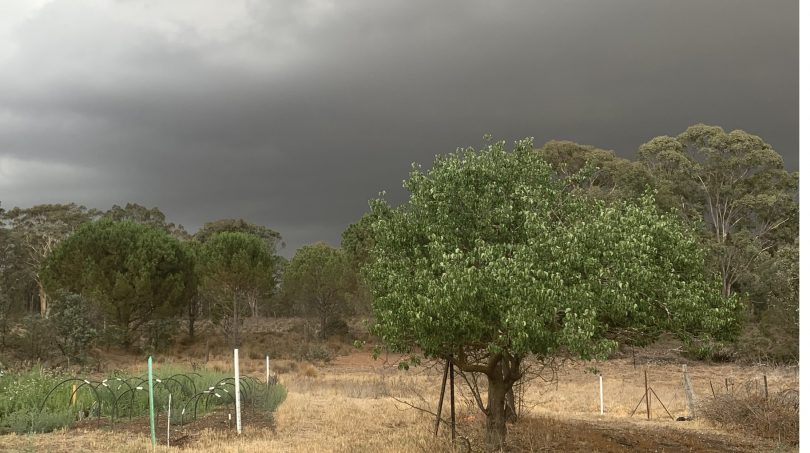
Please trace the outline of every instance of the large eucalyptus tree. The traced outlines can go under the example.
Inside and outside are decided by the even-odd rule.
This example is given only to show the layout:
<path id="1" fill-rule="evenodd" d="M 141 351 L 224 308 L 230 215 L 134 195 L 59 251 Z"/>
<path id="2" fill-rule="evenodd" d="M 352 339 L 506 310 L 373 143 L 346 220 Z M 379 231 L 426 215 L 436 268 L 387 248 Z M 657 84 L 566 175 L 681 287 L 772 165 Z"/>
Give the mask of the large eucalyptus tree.
<path id="1" fill-rule="evenodd" d="M 737 288 L 740 282 L 750 277 L 754 265 L 763 254 L 771 254 L 782 244 L 791 244 L 798 235 L 798 173 L 788 172 L 780 155 L 760 137 L 741 130 L 726 132 L 721 127 L 699 124 L 690 127 L 676 137 L 658 136 L 639 147 L 639 159 L 655 176 L 660 189 L 660 200 L 681 212 L 689 218 L 705 225 L 705 238 L 712 249 L 712 260 L 722 278 L 724 295 L 728 296 Z"/>

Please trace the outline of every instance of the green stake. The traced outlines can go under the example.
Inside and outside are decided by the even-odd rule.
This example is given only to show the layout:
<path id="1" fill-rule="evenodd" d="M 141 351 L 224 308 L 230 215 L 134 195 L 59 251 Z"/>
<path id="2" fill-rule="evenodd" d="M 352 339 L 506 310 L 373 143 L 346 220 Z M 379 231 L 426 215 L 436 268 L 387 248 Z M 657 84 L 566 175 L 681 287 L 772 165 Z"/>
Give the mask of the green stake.
<path id="1" fill-rule="evenodd" d="M 149 398 L 150 424 L 151 436 L 153 448 L 156 446 L 155 417 L 154 406 L 153 377 L 152 362 L 152 358 L 150 355 L 148 358 L 148 376 Z"/>

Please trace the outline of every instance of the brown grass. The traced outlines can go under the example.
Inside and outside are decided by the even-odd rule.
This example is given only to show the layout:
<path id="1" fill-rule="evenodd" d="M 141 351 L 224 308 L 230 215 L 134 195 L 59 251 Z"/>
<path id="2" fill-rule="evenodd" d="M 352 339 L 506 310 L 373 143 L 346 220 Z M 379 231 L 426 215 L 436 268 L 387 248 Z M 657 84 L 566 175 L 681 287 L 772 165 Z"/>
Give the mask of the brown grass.
<path id="1" fill-rule="evenodd" d="M 397 356 L 386 363 L 372 360 L 368 351 L 338 357 L 328 364 L 301 363 L 289 360 L 273 360 L 270 364 L 288 390 L 288 397 L 275 414 L 274 429 L 246 426 L 241 437 L 226 428 L 226 418 L 207 425 L 222 427 L 189 433 L 182 448 L 197 452 L 365 452 L 454 451 L 445 425 L 437 438 L 432 435 L 434 417 L 426 411 L 435 411 L 441 376 L 439 367 L 413 367 L 408 371 L 396 370 Z M 775 441 L 759 438 L 753 433 L 715 424 L 707 416 L 690 422 L 673 422 L 657 401 L 652 409 L 652 420 L 647 421 L 643 403 L 631 419 L 630 415 L 643 395 L 643 373 L 646 368 L 649 382 L 673 417 L 688 414 L 681 370 L 682 360 L 637 357 L 638 367 L 627 357 L 600 363 L 572 363 L 559 370 L 557 382 L 533 381 L 524 391 L 521 419 L 508 429 L 510 451 L 709 451 L 732 452 L 763 451 L 796 451 L 787 437 Z M 106 451 L 137 452 L 150 451 L 147 422 L 140 434 L 91 430 L 75 430 L 30 436 L 11 435 L 0 437 L 0 451 L 46 451 L 53 453 L 84 451 Z M 771 395 L 799 387 L 796 367 L 744 367 L 731 364 L 715 365 L 688 362 L 689 371 L 700 407 L 712 399 L 712 386 L 718 398 L 725 393 L 726 378 L 730 380 L 729 393 L 748 382 L 755 382 L 767 375 Z M 484 446 L 484 419 L 462 386 L 457 393 L 458 432 L 479 452 Z M 264 378 L 264 360 L 257 352 L 242 359 L 243 373 Z M 598 377 L 590 371 L 597 367 L 604 380 L 605 416 L 599 416 Z M 222 353 L 209 361 L 208 367 L 230 372 L 230 356 Z M 143 364 L 120 359 L 119 368 L 142 372 Z M 188 364 L 190 360 L 179 355 L 165 359 L 165 363 Z M 178 451 L 162 446 L 156 451 Z M 446 402 L 444 414 L 447 419 L 449 412 Z"/>
<path id="2" fill-rule="evenodd" d="M 300 376 L 308 378 L 312 378 L 317 377 L 319 373 L 317 369 L 314 365 L 308 363 L 298 368 L 298 372 Z"/>

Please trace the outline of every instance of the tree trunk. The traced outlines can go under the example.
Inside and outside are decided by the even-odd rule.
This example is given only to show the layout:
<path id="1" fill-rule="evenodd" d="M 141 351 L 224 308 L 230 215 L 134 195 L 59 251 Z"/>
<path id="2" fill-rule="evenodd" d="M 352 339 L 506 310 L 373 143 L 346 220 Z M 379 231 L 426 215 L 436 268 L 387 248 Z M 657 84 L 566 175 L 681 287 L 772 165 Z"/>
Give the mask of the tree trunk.
<path id="1" fill-rule="evenodd" d="M 190 316 L 188 320 L 188 326 L 189 342 L 193 342 L 195 338 L 195 320 L 193 316 Z"/>
<path id="2" fill-rule="evenodd" d="M 496 369 L 492 376 L 488 376 L 488 400 L 486 424 L 486 444 L 491 451 L 502 449 L 505 445 L 506 433 L 506 422 L 507 418 L 506 409 L 506 394 L 509 390 L 509 387 L 503 378 L 500 369 Z"/>
<path id="3" fill-rule="evenodd" d="M 318 335 L 320 339 L 326 339 L 327 335 L 327 330 L 328 318 L 324 313 L 320 318 L 320 330 L 319 335 Z"/>
<path id="4" fill-rule="evenodd" d="M 189 339 L 192 343 L 195 338 L 195 325 L 197 314 L 198 309 L 198 305 L 196 297 L 190 304 L 187 312 L 188 316 L 188 328 Z"/>
<path id="5" fill-rule="evenodd" d="M 39 291 L 40 313 L 41 317 L 47 319 L 49 314 L 48 311 L 48 307 L 47 296 L 44 288 L 41 282 L 37 281 Z"/>
<path id="6" fill-rule="evenodd" d="M 506 393 L 505 398 L 505 412 L 506 420 L 511 423 L 516 422 L 518 418 L 516 400 L 514 392 L 514 385 L 510 386 Z"/>

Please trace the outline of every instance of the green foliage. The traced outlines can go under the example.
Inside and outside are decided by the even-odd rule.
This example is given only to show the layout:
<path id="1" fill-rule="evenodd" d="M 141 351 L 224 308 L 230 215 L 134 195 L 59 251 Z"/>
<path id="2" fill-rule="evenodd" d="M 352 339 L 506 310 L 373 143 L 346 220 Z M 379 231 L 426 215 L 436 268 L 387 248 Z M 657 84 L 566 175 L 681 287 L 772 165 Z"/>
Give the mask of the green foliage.
<path id="1" fill-rule="evenodd" d="M 277 232 L 264 226 L 253 224 L 242 219 L 222 219 L 212 222 L 208 222 L 203 225 L 193 237 L 201 243 L 205 243 L 212 237 L 220 233 L 244 233 L 255 236 L 263 240 L 275 255 L 278 247 L 284 245 L 281 240 L 281 235 Z"/>
<path id="2" fill-rule="evenodd" d="M 721 297 L 719 283 L 704 272 L 705 251 L 697 239 L 677 217 L 658 212 L 652 193 L 635 200 L 618 200 L 612 203 L 582 192 L 582 171 L 561 179 L 527 139 L 508 152 L 503 142 L 494 143 L 479 151 L 468 149 L 437 157 L 431 170 L 424 172 L 416 165 L 403 186 L 411 193 L 408 201 L 395 209 L 382 200 L 371 201 L 373 244 L 365 273 L 374 298 L 374 332 L 391 350 L 408 353 L 420 352 L 430 358 L 451 358 L 461 370 L 488 376 L 487 443 L 493 450 L 502 447 L 505 439 L 506 401 L 513 384 L 522 377 L 521 361 L 530 354 L 544 361 L 561 355 L 603 359 L 621 343 L 644 345 L 665 332 L 673 332 L 685 340 L 695 337 L 732 338 L 738 329 L 739 305 L 735 298 Z"/>
<path id="3" fill-rule="evenodd" d="M 370 252 L 373 246 L 372 226 L 374 219 L 369 213 L 365 213 L 358 222 L 349 225 L 341 236 L 341 248 L 345 254 L 350 265 L 355 268 L 359 269 L 370 260 Z"/>
<path id="4" fill-rule="evenodd" d="M 285 400 L 287 395 L 287 391 L 285 387 L 279 384 L 275 384 L 263 389 L 261 386 L 258 388 L 259 392 L 253 402 L 257 408 L 266 412 L 274 412 L 281 404 Z"/>
<path id="5" fill-rule="evenodd" d="M 75 422 L 79 413 L 86 417 L 96 417 L 101 402 L 101 417 L 106 418 L 140 417 L 148 414 L 148 393 L 145 378 L 115 374 L 99 382 L 90 381 L 88 386 L 79 381 L 62 382 L 74 376 L 66 376 L 36 368 L 27 372 L 15 373 L 0 373 L 0 432 L 45 432 L 68 426 Z M 158 412 L 166 412 L 168 408 L 168 395 L 172 394 L 173 423 L 180 423 L 186 403 L 201 392 L 212 392 L 202 394 L 197 413 L 199 417 L 219 405 L 233 405 L 233 388 L 232 375 L 202 370 L 193 374 L 183 369 L 168 367 L 160 367 L 155 370 L 155 406 Z M 269 413 L 276 409 L 286 397 L 286 389 L 280 384 L 267 386 L 252 379 L 244 379 L 242 387 L 245 407 Z M 72 384 L 77 384 L 76 403 L 71 405 Z M 192 414 L 189 406 L 183 420 L 188 422 Z"/>
<path id="6" fill-rule="evenodd" d="M 40 418 L 39 413 L 40 405 L 52 387 L 60 381 L 60 376 L 38 367 L 27 372 L 21 373 L 0 373 L 0 432 L 11 432 L 24 433 L 49 431 L 69 424 L 74 419 L 76 414 L 67 410 L 69 406 L 69 390 L 53 397 L 54 405 L 49 405 Z M 82 392 L 77 395 L 77 406 L 84 406 L 89 407 L 91 399 Z"/>
<path id="7" fill-rule="evenodd" d="M 165 215 L 161 210 L 156 207 L 150 209 L 136 203 L 128 203 L 123 207 L 115 205 L 103 214 L 102 218 L 117 221 L 128 221 L 145 225 L 155 229 L 163 230 L 173 236 L 182 239 L 188 239 L 189 235 L 182 226 L 167 222 Z"/>
<path id="8" fill-rule="evenodd" d="M 260 299 L 270 298 L 277 284 L 277 271 L 281 261 L 266 241 L 252 234 L 237 232 L 224 232 L 215 234 L 207 238 L 198 255 L 199 265 L 203 280 L 205 290 L 209 299 L 209 311 L 214 322 L 220 324 L 228 333 L 232 334 L 234 347 L 239 346 L 239 332 L 240 320 L 246 304 L 256 303 Z"/>
<path id="9" fill-rule="evenodd" d="M 322 345 L 309 342 L 302 342 L 300 348 L 295 357 L 298 361 L 321 362 L 329 363 L 334 357 L 334 353 Z"/>
<path id="10" fill-rule="evenodd" d="M 571 185 L 583 190 L 589 194 L 604 199 L 619 199 L 636 198 L 641 195 L 654 184 L 651 173 L 640 163 L 617 157 L 613 151 L 605 150 L 588 145 L 582 145 L 574 142 L 553 140 L 548 142 L 537 151 L 552 168 L 557 177 Z"/>
<path id="11" fill-rule="evenodd" d="M 216 234 L 207 239 L 203 246 L 202 255 L 202 266 L 204 275 L 208 282 L 213 282 L 236 291 L 247 291 L 256 288 L 268 290 L 274 286 L 274 272 L 277 261 L 276 257 L 266 243 L 257 237 L 246 233 L 225 232 Z"/>
<path id="12" fill-rule="evenodd" d="M 462 350 L 553 356 L 565 350 L 585 358 L 606 356 L 621 341 L 648 342 L 664 330 L 681 334 L 731 336 L 737 323 L 737 301 L 720 297 L 714 284 L 704 276 L 702 247 L 675 217 L 658 213 L 649 194 L 638 203 L 624 202 L 611 205 L 569 193 L 527 141 L 518 142 L 514 152 L 507 152 L 499 142 L 480 152 L 469 149 L 439 157 L 427 174 L 415 167 L 404 187 L 412 193 L 408 202 L 395 210 L 380 200 L 373 201 L 375 244 L 367 271 L 375 297 L 376 332 L 388 346 L 400 351 L 422 350 L 429 356 L 442 356 Z"/>
<path id="13" fill-rule="evenodd" d="M 38 315 L 26 315 L 21 320 L 22 334 L 19 339 L 17 346 L 17 350 L 28 360 L 46 360 L 50 358 L 54 352 L 53 345 L 55 338 L 51 323 L 46 319 Z"/>
<path id="14" fill-rule="evenodd" d="M 57 346 L 66 358 L 80 362 L 84 361 L 87 352 L 97 337 L 98 333 L 93 323 L 92 308 L 88 302 L 79 294 L 66 294 L 53 301 L 51 305 L 51 323 L 53 327 Z"/>
<path id="15" fill-rule="evenodd" d="M 50 432 L 70 425 L 75 419 L 76 415 L 71 411 L 65 410 L 53 413 L 49 411 L 38 412 L 37 410 L 32 409 L 30 410 L 22 410 L 11 413 L 0 422 L 0 432 L 7 431 L 20 434 L 41 433 Z"/>
<path id="16" fill-rule="evenodd" d="M 691 127 L 676 137 L 660 136 L 641 146 L 639 150 L 640 159 L 659 180 L 662 203 L 678 210 L 688 217 L 705 222 L 707 239 L 716 245 L 713 256 L 722 275 L 725 293 L 729 294 L 734 286 L 745 278 L 756 255 L 770 249 L 773 241 L 778 240 L 780 228 L 798 213 L 797 194 L 798 174 L 786 172 L 781 156 L 759 137 L 740 130 L 727 133 L 719 127 L 700 124 Z"/>
<path id="17" fill-rule="evenodd" d="M 152 319 L 145 323 L 143 330 L 147 341 L 142 346 L 142 351 L 147 354 L 163 351 L 173 344 L 176 335 L 178 330 L 178 320 L 173 317 L 169 318 Z"/>
<path id="18" fill-rule="evenodd" d="M 13 237 L 14 253 L 5 257 L 12 259 L 12 266 L 16 267 L 14 288 L 35 286 L 38 293 L 41 315 L 47 318 L 49 311 L 48 303 L 41 273 L 43 264 L 58 244 L 72 233 L 80 225 L 97 217 L 99 212 L 71 203 L 69 204 L 43 204 L 24 209 L 16 207 L 3 213 L 2 221 L 9 226 Z"/>
<path id="19" fill-rule="evenodd" d="M 373 243 L 371 227 L 374 219 L 366 212 L 359 221 L 348 226 L 341 236 L 341 247 L 352 270 L 349 290 L 347 296 L 355 312 L 367 315 L 371 313 L 372 297 L 367 284 L 363 281 L 361 269 L 370 259 L 370 254 Z"/>
<path id="20" fill-rule="evenodd" d="M 723 295 L 740 294 L 750 303 L 754 328 L 746 329 L 745 344 L 740 346 L 740 353 L 797 358 L 798 346 L 798 292 L 792 290 L 798 280 L 798 247 L 792 248 L 798 236 L 798 173 L 788 173 L 779 154 L 759 137 L 740 130 L 726 132 L 720 127 L 697 124 L 675 137 L 662 136 L 654 138 L 639 148 L 640 160 L 656 178 L 659 206 L 673 210 L 703 227 L 702 239 L 709 249 L 710 267 L 721 275 Z M 788 345 L 779 352 L 763 345 Z M 789 335 L 781 331 L 783 321 Z"/>
<path id="21" fill-rule="evenodd" d="M 37 285 L 28 262 L 28 254 L 23 236 L 17 231 L 6 228 L 0 228 L 0 332 L 3 336 L 2 340 L 5 341 L 5 336 L 8 332 L 10 320 L 24 312 L 26 308 L 25 304 L 37 290 Z"/>
<path id="22" fill-rule="evenodd" d="M 148 322 L 170 318 L 179 314 L 197 290 L 192 258 L 178 240 L 161 231 L 127 221 L 119 222 L 101 220 L 83 225 L 54 251 L 45 263 L 43 275 L 47 286 L 52 293 L 63 291 L 82 295 L 93 304 L 102 316 L 116 326 L 121 334 L 120 343 L 129 347 Z"/>
<path id="23" fill-rule="evenodd" d="M 298 313 L 308 316 L 316 317 L 320 323 L 320 335 L 323 339 L 330 334 L 349 329 L 339 318 L 348 311 L 346 296 L 352 284 L 352 272 L 347 259 L 342 250 L 334 248 L 322 243 L 301 247 L 285 269 L 283 281 L 283 292 L 285 299 L 289 301 Z"/>

